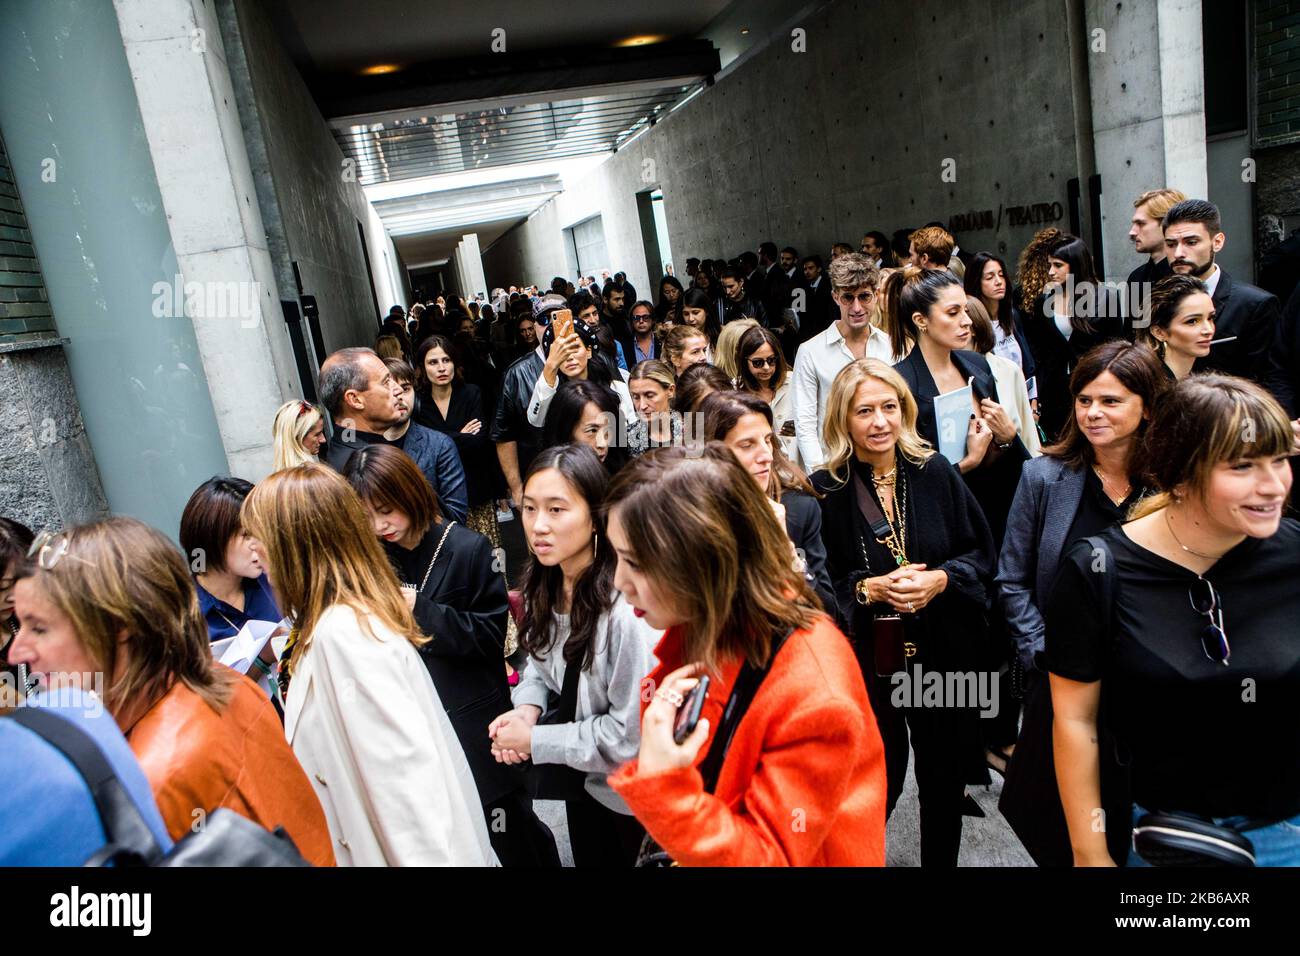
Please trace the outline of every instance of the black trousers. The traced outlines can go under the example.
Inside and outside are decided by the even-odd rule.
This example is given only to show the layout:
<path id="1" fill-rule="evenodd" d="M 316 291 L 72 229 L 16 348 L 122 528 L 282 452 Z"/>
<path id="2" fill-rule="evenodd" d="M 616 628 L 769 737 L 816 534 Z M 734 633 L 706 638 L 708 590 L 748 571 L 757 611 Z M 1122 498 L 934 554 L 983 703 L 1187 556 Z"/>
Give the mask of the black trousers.
<path id="1" fill-rule="evenodd" d="M 865 674 L 869 695 L 885 751 L 887 778 L 887 815 L 892 812 L 903 789 L 909 758 L 909 743 L 916 757 L 915 768 L 920 809 L 921 863 L 923 867 L 943 868 L 957 866 L 963 824 L 962 807 L 967 759 L 962 746 L 969 734 L 962 725 L 970 719 L 968 715 L 950 708 L 900 708 L 892 705 L 890 697 L 893 686 L 889 677 L 877 677 L 872 669 Z"/>
<path id="2" fill-rule="evenodd" d="M 502 867 L 560 867 L 561 863 L 552 832 L 535 814 L 531 799 L 525 790 L 520 788 L 484 806 L 490 841 Z"/>
<path id="3" fill-rule="evenodd" d="M 587 794 L 580 798 L 565 801 L 570 843 L 575 867 L 604 868 L 632 868 L 635 864 L 645 831 L 635 817 L 610 810 Z"/>

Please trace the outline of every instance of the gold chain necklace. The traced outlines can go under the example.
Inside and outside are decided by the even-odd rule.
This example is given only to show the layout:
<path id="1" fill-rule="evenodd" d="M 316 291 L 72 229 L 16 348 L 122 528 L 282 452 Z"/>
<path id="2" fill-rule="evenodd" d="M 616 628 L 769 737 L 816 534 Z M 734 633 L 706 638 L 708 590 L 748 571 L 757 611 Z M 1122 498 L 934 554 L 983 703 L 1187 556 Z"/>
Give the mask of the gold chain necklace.
<path id="1" fill-rule="evenodd" d="M 1095 464 L 1092 466 L 1094 472 L 1102 483 L 1103 491 L 1112 502 L 1115 502 L 1115 497 L 1111 493 L 1105 476 Z M 1125 485 L 1124 492 L 1120 495 L 1118 503 L 1122 503 L 1132 491 L 1131 481 Z"/>
<path id="2" fill-rule="evenodd" d="M 1166 507 L 1165 511 L 1166 523 L 1175 542 L 1183 551 L 1192 555 L 1209 560 L 1216 561 L 1221 559 L 1224 555 L 1212 555 L 1192 549 L 1182 543 L 1173 526 L 1170 508 Z"/>

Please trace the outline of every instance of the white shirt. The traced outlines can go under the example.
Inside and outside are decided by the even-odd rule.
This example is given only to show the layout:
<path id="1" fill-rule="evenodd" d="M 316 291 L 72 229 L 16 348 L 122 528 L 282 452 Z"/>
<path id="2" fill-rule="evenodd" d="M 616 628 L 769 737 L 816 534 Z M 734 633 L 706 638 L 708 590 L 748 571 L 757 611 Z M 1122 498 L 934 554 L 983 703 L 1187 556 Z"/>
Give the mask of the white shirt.
<path id="1" fill-rule="evenodd" d="M 527 415 L 529 423 L 539 428 L 543 427 L 550 404 L 561 380 L 557 374 L 557 386 L 552 386 L 547 383 L 544 374 L 539 374 L 529 403 Z M 618 397 L 624 422 L 632 422 L 635 418 L 635 411 L 626 381 L 627 371 L 619 369 L 620 378 L 611 382 L 610 387 Z"/>
<path id="2" fill-rule="evenodd" d="M 1212 275 L 1206 279 L 1202 280 L 1209 295 L 1213 297 L 1222 274 L 1222 270 L 1215 263 Z"/>
<path id="3" fill-rule="evenodd" d="M 792 385 L 793 408 L 799 454 L 805 470 L 811 473 L 824 463 L 826 456 L 821 440 L 826 405 L 834 379 L 841 369 L 857 358 L 847 346 L 838 321 L 802 344 L 796 354 Z M 889 336 L 882 330 L 872 325 L 866 347 L 866 357 L 878 359 L 890 365 L 902 358 L 893 355 Z"/>

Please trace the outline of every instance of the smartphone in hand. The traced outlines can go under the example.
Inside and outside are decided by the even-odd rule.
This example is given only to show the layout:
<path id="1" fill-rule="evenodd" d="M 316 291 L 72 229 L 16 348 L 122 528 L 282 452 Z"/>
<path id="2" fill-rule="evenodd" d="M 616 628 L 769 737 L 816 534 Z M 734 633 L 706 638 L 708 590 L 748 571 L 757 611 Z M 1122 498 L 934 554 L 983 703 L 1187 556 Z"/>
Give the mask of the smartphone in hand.
<path id="1" fill-rule="evenodd" d="M 678 710 L 674 725 L 674 742 L 680 745 L 693 733 L 699 721 L 703 705 L 707 695 L 710 679 L 707 675 L 699 677 L 699 683 L 692 689 Z"/>
<path id="2" fill-rule="evenodd" d="M 566 308 L 555 311 L 552 317 L 552 321 L 555 326 L 556 339 L 572 334 L 574 329 L 573 318 L 573 314 L 571 310 Z"/>

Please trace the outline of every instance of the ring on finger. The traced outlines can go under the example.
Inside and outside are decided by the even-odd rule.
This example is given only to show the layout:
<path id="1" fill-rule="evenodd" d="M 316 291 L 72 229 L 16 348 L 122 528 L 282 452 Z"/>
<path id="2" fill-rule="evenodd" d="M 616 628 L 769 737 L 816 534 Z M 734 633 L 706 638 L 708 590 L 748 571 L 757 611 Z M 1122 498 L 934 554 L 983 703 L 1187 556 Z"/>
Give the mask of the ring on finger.
<path id="1" fill-rule="evenodd" d="M 685 701 L 682 695 L 670 689 L 665 688 L 655 692 L 654 696 L 669 702 L 676 707 L 681 707 Z"/>

